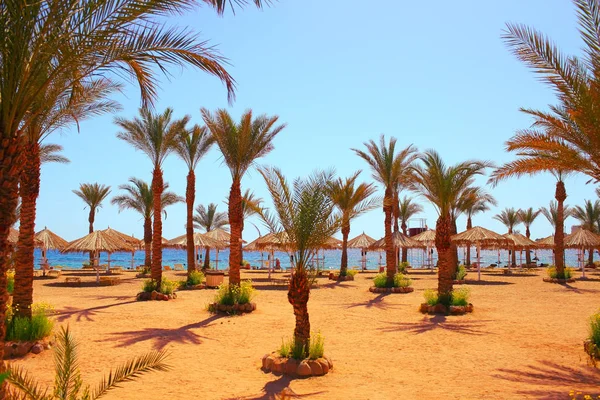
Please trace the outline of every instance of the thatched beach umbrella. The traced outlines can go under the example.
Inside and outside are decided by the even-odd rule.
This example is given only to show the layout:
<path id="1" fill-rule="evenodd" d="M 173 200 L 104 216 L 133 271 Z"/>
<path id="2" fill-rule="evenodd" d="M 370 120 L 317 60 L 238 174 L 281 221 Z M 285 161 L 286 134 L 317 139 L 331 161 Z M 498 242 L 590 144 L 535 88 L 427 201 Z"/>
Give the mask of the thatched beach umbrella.
<path id="1" fill-rule="evenodd" d="M 520 264 L 522 264 L 522 250 L 529 251 L 539 247 L 536 242 L 519 233 L 515 233 L 511 234 L 507 233 L 502 236 L 509 238 L 511 242 L 508 246 L 509 249 L 512 249 L 513 252 L 519 250 L 521 254 L 520 258 Z"/>
<path id="2" fill-rule="evenodd" d="M 143 240 L 142 242 L 138 239 L 131 235 L 126 234 L 108 227 L 105 231 L 106 234 L 111 235 L 119 239 L 124 241 L 129 244 L 132 248 L 131 255 L 131 269 L 135 268 L 134 267 L 134 261 L 135 251 L 140 249 L 143 245 Z"/>
<path id="3" fill-rule="evenodd" d="M 198 252 L 198 248 L 216 247 L 222 245 L 222 243 L 210 237 L 206 234 L 195 232 L 193 236 L 193 240 L 196 258 Z M 187 235 L 185 234 L 169 240 L 165 243 L 165 247 L 167 247 L 183 249 L 187 248 Z"/>
<path id="4" fill-rule="evenodd" d="M 411 237 L 412 239 L 421 243 L 427 248 L 424 250 L 426 253 L 425 260 L 427 266 L 431 266 L 432 269 L 433 267 L 432 252 L 431 248 L 435 247 L 435 241 L 436 235 L 435 230 L 429 229 Z"/>
<path id="5" fill-rule="evenodd" d="M 269 233 L 260 237 L 256 239 L 247 246 L 245 247 L 250 247 L 250 249 L 256 249 L 262 251 L 266 251 L 270 253 L 268 270 L 269 272 L 269 279 L 270 279 L 274 261 L 274 253 L 276 250 L 289 252 L 292 248 L 292 245 L 286 233 L 284 232 L 277 233 Z"/>
<path id="6" fill-rule="evenodd" d="M 409 237 L 398 231 L 392 234 L 392 239 L 395 249 L 396 259 L 400 258 L 399 257 L 399 251 L 404 248 L 408 249 L 415 248 L 425 248 L 425 245 Z M 372 244 L 369 248 L 378 250 L 385 249 L 385 236 Z"/>
<path id="7" fill-rule="evenodd" d="M 103 230 L 99 230 L 87 235 L 79 239 L 74 240 L 60 251 L 64 253 L 73 252 L 81 253 L 86 252 L 93 252 L 94 256 L 94 266 L 97 272 L 97 282 L 99 282 L 99 268 L 97 264 L 98 262 L 100 252 L 104 252 L 108 253 L 108 266 L 110 269 L 110 257 L 111 253 L 122 251 L 131 252 L 134 248 L 132 245 Z"/>
<path id="8" fill-rule="evenodd" d="M 476 226 L 470 229 L 452 236 L 451 239 L 454 244 L 468 246 L 475 245 L 477 249 L 478 280 L 480 280 L 481 265 L 480 258 L 480 252 L 482 248 L 491 248 L 511 245 L 511 240 L 497 233 L 479 226 Z"/>
<path id="9" fill-rule="evenodd" d="M 363 231 L 363 233 L 348 241 L 347 246 L 349 248 L 361 248 L 361 266 L 362 270 L 366 270 L 366 253 L 368 248 L 377 241 L 375 239 L 367 235 Z"/>
<path id="10" fill-rule="evenodd" d="M 48 263 L 47 258 L 47 250 L 61 250 L 67 246 L 68 242 L 45 227 L 44 229 L 38 232 L 34 235 L 35 247 L 40 248 L 42 252 L 42 264 L 44 265 Z"/>
<path id="11" fill-rule="evenodd" d="M 578 258 L 578 263 L 582 264 L 578 266 L 582 269 L 582 277 L 585 278 L 585 261 L 583 255 L 586 249 L 593 252 L 593 249 L 600 247 L 600 236 L 588 230 L 582 229 L 578 229 L 577 231 L 564 237 L 564 247 L 577 249 L 582 252 Z"/>
<path id="12" fill-rule="evenodd" d="M 215 255 L 215 259 L 216 269 L 218 269 L 218 261 L 219 251 L 230 247 L 230 233 L 225 230 L 221 228 L 217 228 L 204 234 L 208 237 L 215 240 L 216 242 L 214 246 L 208 246 L 216 249 Z M 242 243 L 246 243 L 246 242 L 242 240 Z"/>

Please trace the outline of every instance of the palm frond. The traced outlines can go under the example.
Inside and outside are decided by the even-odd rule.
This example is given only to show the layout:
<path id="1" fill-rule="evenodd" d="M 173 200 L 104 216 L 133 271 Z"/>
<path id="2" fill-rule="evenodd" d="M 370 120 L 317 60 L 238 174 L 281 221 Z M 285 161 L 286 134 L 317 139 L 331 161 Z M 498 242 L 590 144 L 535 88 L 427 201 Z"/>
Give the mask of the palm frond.
<path id="1" fill-rule="evenodd" d="M 9 374 L 7 380 L 19 392 L 14 394 L 18 396 L 21 395 L 26 398 L 37 400 L 48 400 L 52 399 L 52 395 L 48 395 L 48 388 L 42 388 L 35 378 L 21 367 L 17 365 L 9 364 L 8 371 Z"/>
<path id="2" fill-rule="evenodd" d="M 69 159 L 59 153 L 63 151 L 63 146 L 56 144 L 42 144 L 39 149 L 40 155 L 40 160 L 42 164 L 47 163 L 69 163 L 70 161 Z"/>

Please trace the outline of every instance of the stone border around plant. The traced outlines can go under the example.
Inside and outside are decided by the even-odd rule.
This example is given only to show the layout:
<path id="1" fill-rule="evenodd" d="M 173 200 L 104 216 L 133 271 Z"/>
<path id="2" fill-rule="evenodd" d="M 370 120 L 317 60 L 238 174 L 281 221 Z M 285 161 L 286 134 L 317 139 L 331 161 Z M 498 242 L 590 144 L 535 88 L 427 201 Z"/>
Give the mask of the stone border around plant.
<path id="1" fill-rule="evenodd" d="M 250 313 L 256 310 L 257 306 L 255 302 L 243 304 L 226 305 L 222 304 L 214 303 L 209 304 L 208 309 L 211 312 L 221 314 L 227 314 Z"/>
<path id="2" fill-rule="evenodd" d="M 322 376 L 330 372 L 333 368 L 333 361 L 328 357 L 324 356 L 315 360 L 304 359 L 300 361 L 292 358 L 287 358 L 279 356 L 275 351 L 262 357 L 262 370 L 266 372 L 270 372 L 277 375 L 283 375 L 303 377 Z"/>
<path id="3" fill-rule="evenodd" d="M 206 286 L 203 282 L 202 284 L 194 285 L 185 285 L 179 288 L 178 290 L 198 290 L 205 289 L 206 287 Z"/>
<path id="4" fill-rule="evenodd" d="M 464 280 L 455 280 L 454 279 L 453 284 L 459 285 L 462 284 L 466 284 L 466 280 L 462 279 Z"/>
<path id="5" fill-rule="evenodd" d="M 328 278 L 330 279 L 328 280 L 339 281 L 354 281 L 354 276 L 350 275 L 347 275 L 344 277 L 331 273 L 330 273 Z"/>
<path id="6" fill-rule="evenodd" d="M 4 359 L 10 359 L 23 357 L 29 353 L 38 354 L 42 353 L 45 350 L 49 350 L 53 344 L 50 340 L 42 339 L 43 340 L 29 341 L 4 342 Z"/>
<path id="7" fill-rule="evenodd" d="M 543 281 L 549 283 L 556 283 L 561 284 L 568 283 L 572 283 L 576 281 L 574 278 L 565 279 L 551 278 L 543 278 Z"/>
<path id="8" fill-rule="evenodd" d="M 419 310 L 422 313 L 431 314 L 454 315 L 463 315 L 467 313 L 472 313 L 474 308 L 470 302 L 467 306 L 450 306 L 448 307 L 442 304 L 430 305 L 426 303 L 422 303 Z"/>
<path id="9" fill-rule="evenodd" d="M 134 276 L 137 278 L 146 278 L 150 279 L 151 278 L 151 274 L 147 274 L 139 273 Z"/>
<path id="10" fill-rule="evenodd" d="M 383 288 L 379 288 L 372 286 L 373 287 L 369 287 L 369 291 L 373 293 L 410 293 L 414 291 L 414 287 L 403 287 Z"/>
<path id="11" fill-rule="evenodd" d="M 584 342 L 584 351 L 587 353 L 594 364 L 598 361 L 600 361 L 600 350 L 597 345 L 592 342 L 591 339 L 586 339 Z"/>
<path id="12" fill-rule="evenodd" d="M 163 294 L 156 291 L 151 291 L 153 292 L 140 292 L 136 297 L 137 301 L 149 301 L 151 300 L 166 301 L 178 298 L 176 297 L 178 296 L 174 293 L 170 294 Z"/>

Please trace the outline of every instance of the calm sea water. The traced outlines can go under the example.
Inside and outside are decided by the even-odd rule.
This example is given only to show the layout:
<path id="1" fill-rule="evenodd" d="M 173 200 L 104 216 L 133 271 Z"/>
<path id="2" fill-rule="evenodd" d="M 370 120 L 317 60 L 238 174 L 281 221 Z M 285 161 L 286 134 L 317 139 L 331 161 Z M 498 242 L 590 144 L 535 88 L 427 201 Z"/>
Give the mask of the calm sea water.
<path id="1" fill-rule="evenodd" d="M 50 265 L 74 268 L 81 268 L 84 261 L 88 260 L 88 254 L 68 253 L 64 254 L 57 251 L 49 251 L 47 255 Z M 339 269 L 341 250 L 327 250 L 319 253 L 319 264 L 326 269 Z M 178 249 L 163 249 L 163 265 L 168 265 L 172 267 L 176 263 L 186 265 L 186 251 Z M 366 262 L 367 269 L 377 269 L 379 265 L 385 264 L 385 253 L 372 251 L 367 253 Z M 128 253 L 111 253 L 111 266 L 130 267 L 132 255 Z M 422 250 L 409 250 L 408 259 L 412 266 L 416 268 L 422 267 L 427 261 Z M 498 251 L 481 251 L 481 257 L 482 265 L 488 265 L 492 263 L 498 263 Z M 349 266 L 361 266 L 361 251 L 357 249 L 348 249 Z M 261 252 L 244 252 L 244 258 L 253 266 L 261 266 Z M 552 264 L 552 252 L 548 250 L 538 250 L 536 254 L 540 263 Z M 566 265 L 577 266 L 577 250 L 566 250 Z M 219 258 L 218 269 L 225 269 L 228 265 L 228 250 L 219 251 Z M 285 268 L 290 267 L 290 258 L 287 253 L 275 252 L 274 257 L 279 258 L 281 266 Z M 144 261 L 144 251 L 137 251 L 134 255 L 134 265 L 141 265 Z M 500 251 L 500 266 L 506 266 L 509 256 L 507 251 Z M 37 268 L 41 259 L 41 251 L 35 250 L 35 262 Z M 215 251 L 211 249 L 211 265 L 215 268 Z M 100 263 L 106 263 L 107 259 L 106 253 L 101 253 Z M 464 250 L 459 248 L 459 258 L 462 262 L 464 258 Z M 270 255 L 269 253 L 262 253 L 262 257 L 265 263 Z M 476 261 L 474 248 L 471 253 L 471 262 Z M 434 265 L 438 257 L 434 250 L 432 258 Z M 525 263 L 525 253 L 522 252 L 522 262 Z M 517 253 L 517 263 L 520 263 L 519 258 L 520 253 Z M 594 258 L 600 260 L 597 252 Z"/>

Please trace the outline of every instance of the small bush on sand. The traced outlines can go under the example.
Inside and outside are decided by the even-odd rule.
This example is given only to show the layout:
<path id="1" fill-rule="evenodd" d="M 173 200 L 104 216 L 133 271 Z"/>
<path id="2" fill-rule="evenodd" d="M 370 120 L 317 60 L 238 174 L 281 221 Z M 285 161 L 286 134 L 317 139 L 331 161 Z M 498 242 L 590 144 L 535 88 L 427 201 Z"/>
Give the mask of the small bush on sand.
<path id="1" fill-rule="evenodd" d="M 15 274 L 13 270 L 9 270 L 11 271 L 7 271 L 7 290 L 9 294 L 13 294 L 14 288 L 14 278 Z"/>
<path id="2" fill-rule="evenodd" d="M 291 342 L 289 341 L 285 341 L 282 337 L 282 341 L 281 345 L 277 351 L 280 356 L 282 357 L 286 357 L 286 358 L 290 356 L 291 348 Z"/>
<path id="3" fill-rule="evenodd" d="M 470 295 L 470 289 L 466 287 L 462 287 L 464 288 L 459 288 L 452 291 L 451 301 L 451 305 L 456 306 L 466 306 L 469 304 L 468 302 Z"/>
<path id="4" fill-rule="evenodd" d="M 168 279 L 163 277 L 161 281 L 161 285 L 160 289 L 157 289 L 157 282 L 151 279 L 143 281 L 142 290 L 145 292 L 151 292 L 155 291 L 159 292 L 163 294 L 172 294 L 180 285 L 180 283 L 176 281 L 172 281 Z"/>
<path id="5" fill-rule="evenodd" d="M 157 286 L 157 282 L 151 279 L 147 279 L 149 280 L 145 280 L 142 285 L 142 291 L 144 292 L 148 292 L 148 293 L 156 290 Z"/>
<path id="6" fill-rule="evenodd" d="M 457 269 L 455 276 L 455 280 L 461 281 L 462 279 L 463 281 L 467 274 L 467 272 L 466 267 L 463 265 L 459 265 L 459 266 Z"/>
<path id="7" fill-rule="evenodd" d="M 412 283 L 412 280 L 408 277 L 400 273 L 397 273 L 394 277 L 394 287 L 404 288 L 406 287 L 410 287 Z"/>
<path id="8" fill-rule="evenodd" d="M 353 277 L 358 274 L 358 271 L 353 269 L 349 269 L 348 271 L 347 269 L 347 274 L 345 275 L 350 276 L 352 276 Z"/>
<path id="9" fill-rule="evenodd" d="M 32 307 L 32 315 L 31 319 L 24 317 L 19 317 L 14 315 L 12 308 L 7 308 L 6 327 L 5 341 L 33 341 L 42 339 L 50 335 L 54 325 L 54 321 L 49 318 L 53 311 L 53 307 L 45 303 L 35 303 Z"/>
<path id="10" fill-rule="evenodd" d="M 424 293 L 424 297 L 427 304 L 431 306 L 438 304 L 438 296 L 437 291 L 436 291 L 432 289 L 426 289 Z"/>
<path id="11" fill-rule="evenodd" d="M 399 273 L 406 274 L 407 273 L 407 269 L 410 267 L 410 263 L 408 262 L 401 262 L 398 266 L 398 271 Z"/>
<path id="12" fill-rule="evenodd" d="M 324 351 L 324 338 L 319 331 L 317 334 L 311 335 L 309 346 L 309 359 L 317 359 L 323 357 Z"/>
<path id="13" fill-rule="evenodd" d="M 10 384 L 8 388 L 8 398 L 55 399 L 96 399 L 125 382 L 136 380 L 143 374 L 154 371 L 167 371 L 170 367 L 165 363 L 166 355 L 165 351 L 154 351 L 133 359 L 111 371 L 109 375 L 103 378 L 94 389 L 83 383 L 78 366 L 78 345 L 67 328 L 61 328 L 54 351 L 55 373 L 55 388 L 43 388 L 35 377 L 28 373 L 18 365 L 12 364 L 8 366 L 8 375 L 7 380 Z"/>
<path id="14" fill-rule="evenodd" d="M 240 286 L 227 284 L 223 283 L 219 286 L 218 291 L 215 297 L 214 302 L 218 304 L 228 305 L 241 304 L 246 304 L 251 301 L 255 294 L 255 290 L 252 285 L 251 281 L 249 280 L 241 282 Z"/>
<path id="15" fill-rule="evenodd" d="M 187 279 L 186 284 L 189 286 L 195 286 L 200 284 L 204 281 L 205 277 L 203 273 L 201 271 L 193 270 L 189 275 Z"/>
<path id="16" fill-rule="evenodd" d="M 385 288 L 387 285 L 387 275 L 384 273 L 378 273 L 373 279 L 373 283 L 375 287 L 380 288 Z"/>
<path id="17" fill-rule="evenodd" d="M 549 278 L 556 279 L 569 279 L 571 278 L 573 273 L 573 269 L 569 267 L 564 268 L 564 274 L 563 276 L 559 276 L 555 266 L 552 265 L 548 267 L 547 272 Z"/>
<path id="18" fill-rule="evenodd" d="M 596 346 L 600 347 L 600 311 L 598 311 L 590 317 L 589 334 L 589 338 Z"/>
<path id="19" fill-rule="evenodd" d="M 412 280 L 406 276 L 398 272 L 394 277 L 394 279 L 392 287 L 408 287 L 412 285 Z M 376 275 L 373 279 L 373 283 L 375 287 L 380 288 L 385 288 L 390 286 L 387 283 L 387 277 L 386 273 L 381 273 Z"/>

